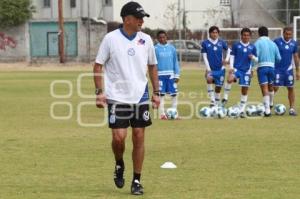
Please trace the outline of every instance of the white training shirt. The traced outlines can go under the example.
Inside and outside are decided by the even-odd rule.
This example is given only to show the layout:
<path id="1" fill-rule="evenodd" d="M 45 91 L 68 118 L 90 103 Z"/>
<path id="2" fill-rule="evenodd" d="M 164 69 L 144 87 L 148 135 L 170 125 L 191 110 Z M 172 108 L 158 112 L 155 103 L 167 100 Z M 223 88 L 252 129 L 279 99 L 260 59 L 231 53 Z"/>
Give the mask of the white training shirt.
<path id="1" fill-rule="evenodd" d="M 153 43 L 150 36 L 142 32 L 138 32 L 133 40 L 129 40 L 121 31 L 119 28 L 105 35 L 104 39 L 100 45 L 98 53 L 95 62 L 104 66 L 104 76 L 105 92 L 107 99 L 123 103 L 136 104 L 138 103 L 144 94 L 147 83 L 147 65 L 153 65 L 157 64 Z"/>

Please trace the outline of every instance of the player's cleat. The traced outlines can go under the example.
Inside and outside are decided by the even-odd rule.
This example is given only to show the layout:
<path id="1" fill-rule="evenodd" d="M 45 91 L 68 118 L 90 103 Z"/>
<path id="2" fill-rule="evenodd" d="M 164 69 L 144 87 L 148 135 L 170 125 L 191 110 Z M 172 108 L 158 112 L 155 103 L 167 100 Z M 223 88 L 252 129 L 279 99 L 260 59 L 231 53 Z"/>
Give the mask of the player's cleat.
<path id="1" fill-rule="evenodd" d="M 264 117 L 271 117 L 271 113 L 266 114 L 268 113 L 264 113 Z"/>
<path id="2" fill-rule="evenodd" d="M 117 165 L 115 166 L 114 179 L 115 184 L 118 188 L 122 188 L 123 187 L 125 183 L 125 179 L 123 178 L 124 168 L 120 167 L 122 166 Z"/>
<path id="3" fill-rule="evenodd" d="M 165 114 L 161 114 L 163 115 L 160 115 L 160 119 L 163 120 L 168 120 L 168 118 Z"/>
<path id="4" fill-rule="evenodd" d="M 272 110 L 273 106 L 274 105 L 270 105 L 270 109 Z"/>
<path id="5" fill-rule="evenodd" d="M 224 108 L 226 104 L 227 104 L 228 100 L 224 99 L 222 99 L 221 104 Z"/>
<path id="6" fill-rule="evenodd" d="M 242 118 L 246 118 L 247 116 L 245 112 L 240 112 L 240 117 Z"/>
<path id="7" fill-rule="evenodd" d="M 131 187 L 131 194 L 136 195 L 143 195 L 144 192 L 143 187 L 137 179 L 133 181 Z"/>
<path id="8" fill-rule="evenodd" d="M 297 113 L 296 112 L 292 107 L 289 111 L 289 115 L 292 116 L 297 116 Z"/>

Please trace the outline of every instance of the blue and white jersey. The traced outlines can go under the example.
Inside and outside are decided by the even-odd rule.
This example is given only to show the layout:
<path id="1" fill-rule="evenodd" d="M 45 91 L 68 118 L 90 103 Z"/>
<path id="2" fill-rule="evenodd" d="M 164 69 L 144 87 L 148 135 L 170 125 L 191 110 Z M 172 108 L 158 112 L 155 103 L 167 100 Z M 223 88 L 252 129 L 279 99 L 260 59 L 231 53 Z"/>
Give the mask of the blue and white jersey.
<path id="1" fill-rule="evenodd" d="M 256 58 L 257 54 L 256 51 L 256 47 L 252 44 L 250 43 L 246 44 L 240 41 L 233 44 L 231 51 L 231 57 L 232 55 L 234 60 L 233 63 L 233 67 L 238 70 L 245 72 L 251 72 L 252 65 L 252 61 L 249 57 L 251 54 L 255 56 Z"/>
<path id="2" fill-rule="evenodd" d="M 297 53 L 297 42 L 294 40 L 285 41 L 284 38 L 280 37 L 274 40 L 274 41 L 277 46 L 279 49 L 280 54 L 282 58 L 280 62 L 276 62 L 275 67 L 276 70 L 284 72 L 285 71 L 292 70 L 294 65 L 293 55 L 296 53 Z"/>
<path id="3" fill-rule="evenodd" d="M 280 61 L 281 60 L 281 56 L 279 52 L 279 50 L 277 46 L 273 41 L 268 38 L 270 37 L 262 36 L 255 42 L 255 46 L 257 51 L 258 61 L 259 67 L 263 67 L 267 66 L 270 67 L 274 67 L 276 61 Z"/>
<path id="4" fill-rule="evenodd" d="M 159 43 L 155 45 L 155 52 L 158 64 L 157 63 L 158 73 L 159 76 L 164 75 L 171 75 L 171 77 L 178 78 L 179 78 L 180 74 L 180 68 L 178 62 L 176 51 L 175 47 L 173 45 L 169 44 L 165 44 L 165 45 Z"/>
<path id="5" fill-rule="evenodd" d="M 214 41 L 210 38 L 204 41 L 203 41 L 201 45 L 202 47 L 201 53 L 207 55 L 208 62 L 209 66 L 212 71 L 221 70 L 223 67 L 223 62 L 222 64 L 223 58 L 223 50 L 228 50 L 228 46 L 226 42 L 224 40 L 218 39 L 215 41 Z"/>

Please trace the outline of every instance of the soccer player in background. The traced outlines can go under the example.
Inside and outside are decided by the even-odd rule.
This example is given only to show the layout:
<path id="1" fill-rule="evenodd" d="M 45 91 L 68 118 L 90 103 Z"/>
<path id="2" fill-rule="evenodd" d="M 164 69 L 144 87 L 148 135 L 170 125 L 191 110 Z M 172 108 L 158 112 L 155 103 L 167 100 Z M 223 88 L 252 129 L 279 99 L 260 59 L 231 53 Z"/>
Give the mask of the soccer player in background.
<path id="1" fill-rule="evenodd" d="M 208 95 L 210 99 L 210 106 L 212 107 L 220 104 L 220 93 L 224 82 L 225 72 L 225 66 L 223 66 L 229 62 L 230 51 L 226 42 L 220 39 L 219 38 L 220 29 L 216 26 L 211 26 L 209 29 L 209 38 L 201 43 L 202 48 L 201 52 L 203 55 L 203 57 L 206 68 L 205 79 L 206 77 Z M 225 61 L 223 58 L 223 51 L 227 51 L 227 55 Z M 213 88 L 213 84 L 215 84 L 215 88 Z"/>
<path id="2" fill-rule="evenodd" d="M 251 34 L 251 30 L 248 28 L 243 28 L 241 31 L 241 41 L 234 43 L 231 49 L 230 62 L 230 67 L 228 76 L 227 81 L 224 88 L 224 97 L 222 100 L 222 104 L 225 105 L 228 99 L 228 97 L 231 87 L 232 83 L 239 79 L 239 84 L 241 87 L 240 110 L 242 118 L 243 117 L 248 97 L 248 87 L 250 86 L 251 78 L 253 74 L 252 64 L 252 60 L 257 60 L 256 49 L 254 45 L 250 43 Z"/>
<path id="3" fill-rule="evenodd" d="M 265 117 L 267 117 L 271 116 L 271 103 L 269 103 L 273 101 L 274 94 L 273 90 L 273 86 L 275 75 L 274 67 L 276 61 L 280 61 L 281 60 L 281 56 L 279 52 L 279 50 L 277 46 L 268 36 L 268 28 L 263 26 L 258 29 L 259 39 L 255 42 L 256 50 L 257 48 L 258 64 L 257 72 L 258 76 L 258 79 L 263 97 L 263 101 L 265 108 L 265 114 L 264 112 Z"/>
<path id="4" fill-rule="evenodd" d="M 112 148 L 115 159 L 115 167 L 114 180 L 115 184 L 118 188 L 122 188 L 125 182 L 124 177 L 125 164 L 123 158 L 124 153 L 128 127 L 132 126 L 132 138 L 133 148 L 132 152 L 133 172 L 133 176 L 131 184 L 131 193 L 134 195 L 142 195 L 144 192 L 140 181 L 144 156 L 144 148 L 145 128 L 152 124 L 149 111 L 149 98 L 147 74 L 148 70 L 153 89 L 152 101 L 154 109 L 159 106 L 159 90 L 156 62 L 157 64 L 154 47 L 151 37 L 141 31 L 144 17 L 149 17 L 139 3 L 130 1 L 122 7 L 120 14 L 124 24 L 119 28 L 105 35 L 102 41 L 95 61 L 94 70 L 94 79 L 96 90 L 96 104 L 98 108 L 108 107 L 109 128 L 111 128 L 112 134 Z M 100 75 L 104 72 L 104 78 Z"/>
<path id="5" fill-rule="evenodd" d="M 275 66 L 275 76 L 274 91 L 277 92 L 280 86 L 282 86 L 287 87 L 288 93 L 288 98 L 290 107 L 289 111 L 289 115 L 294 116 L 298 115 L 297 114 L 294 107 L 295 103 L 294 82 L 294 74 L 293 70 L 295 66 L 296 68 L 296 79 L 299 80 L 300 76 L 299 65 L 299 61 L 297 43 L 296 41 L 292 39 L 292 35 L 293 31 L 291 27 L 286 27 L 283 31 L 283 36 L 276 39 L 274 41 L 278 47 L 282 58 L 281 61 L 276 63 Z"/>
<path id="6" fill-rule="evenodd" d="M 167 43 L 167 33 L 162 30 L 157 33 L 157 38 L 158 42 L 155 46 L 155 51 L 157 59 L 158 65 L 157 63 L 158 71 L 159 82 L 160 100 L 160 104 L 159 109 L 160 119 L 167 119 L 164 108 L 165 95 L 169 93 L 172 98 L 172 108 L 177 109 L 177 83 L 179 82 L 180 72 L 180 68 L 178 62 L 176 51 L 175 47 L 172 45 Z"/>

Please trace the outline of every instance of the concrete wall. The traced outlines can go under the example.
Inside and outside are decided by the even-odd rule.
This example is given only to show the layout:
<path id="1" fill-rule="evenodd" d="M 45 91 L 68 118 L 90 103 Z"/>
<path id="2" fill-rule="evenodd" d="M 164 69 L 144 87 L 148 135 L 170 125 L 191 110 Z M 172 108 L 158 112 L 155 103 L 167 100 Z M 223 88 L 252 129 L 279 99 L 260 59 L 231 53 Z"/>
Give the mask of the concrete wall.
<path id="1" fill-rule="evenodd" d="M 28 26 L 29 25 L 25 24 L 13 28 L 0 30 L 0 61 L 25 61 L 29 59 L 29 50 L 28 52 L 29 46 L 29 41 Z"/>

